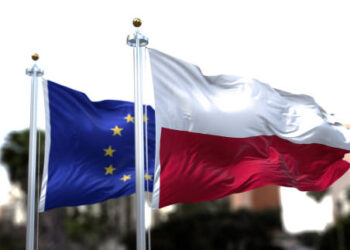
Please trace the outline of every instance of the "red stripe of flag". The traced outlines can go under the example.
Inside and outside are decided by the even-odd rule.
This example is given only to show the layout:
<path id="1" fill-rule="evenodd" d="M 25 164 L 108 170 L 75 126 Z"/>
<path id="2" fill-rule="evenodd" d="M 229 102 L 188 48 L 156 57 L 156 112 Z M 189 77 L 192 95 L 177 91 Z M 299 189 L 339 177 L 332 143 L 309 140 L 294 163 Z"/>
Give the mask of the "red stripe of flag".
<path id="1" fill-rule="evenodd" d="M 232 193 L 244 192 L 249 190 L 271 184 L 298 188 L 300 190 L 324 190 L 345 173 L 349 169 L 350 164 L 341 160 L 348 151 L 319 144 L 296 144 L 275 136 L 257 136 L 245 138 L 233 138 L 195 133 L 162 128 L 161 134 L 160 163 L 161 167 L 159 208 L 176 203 L 198 202 L 217 199 Z"/>

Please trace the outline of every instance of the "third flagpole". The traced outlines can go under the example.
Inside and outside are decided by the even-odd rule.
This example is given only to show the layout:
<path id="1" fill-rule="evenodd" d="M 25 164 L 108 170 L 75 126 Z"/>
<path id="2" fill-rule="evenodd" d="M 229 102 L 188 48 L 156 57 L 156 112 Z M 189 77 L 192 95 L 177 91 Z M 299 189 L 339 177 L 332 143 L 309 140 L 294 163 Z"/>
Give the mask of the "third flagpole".
<path id="1" fill-rule="evenodd" d="M 135 126 L 135 153 L 136 195 L 136 226 L 137 246 L 137 250 L 146 250 L 145 229 L 145 210 L 144 185 L 144 156 L 143 121 L 142 87 L 143 75 L 143 62 L 142 47 L 145 47 L 148 43 L 148 38 L 141 34 L 138 29 L 142 25 L 141 19 L 135 18 L 132 23 L 136 29 L 135 33 L 127 37 L 127 44 L 133 48 L 134 52 L 134 96 L 135 102 L 134 106 Z"/>

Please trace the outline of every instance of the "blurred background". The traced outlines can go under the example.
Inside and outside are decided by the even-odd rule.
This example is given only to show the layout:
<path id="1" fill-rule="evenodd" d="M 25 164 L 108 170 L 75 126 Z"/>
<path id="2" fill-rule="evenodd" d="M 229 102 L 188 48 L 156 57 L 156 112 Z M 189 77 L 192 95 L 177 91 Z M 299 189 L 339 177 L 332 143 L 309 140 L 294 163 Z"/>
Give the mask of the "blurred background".
<path id="1" fill-rule="evenodd" d="M 139 16 L 143 21 L 142 32 L 149 37 L 151 47 L 200 66 L 205 75 L 231 74 L 256 78 L 276 88 L 291 92 L 311 95 L 329 113 L 345 124 L 350 124 L 349 72 L 350 56 L 350 37 L 347 33 L 350 22 L 350 3 L 345 0 L 296 0 L 292 1 L 280 0 L 165 1 L 161 0 L 136 1 L 92 0 L 58 1 L 36 0 L 0 1 L 0 159 L 0 250 L 25 249 L 26 203 L 30 78 L 24 74 L 25 69 L 32 66 L 31 55 L 36 52 L 40 55 L 38 66 L 45 71 L 44 77 L 87 94 L 94 101 L 108 99 L 133 100 L 133 64 L 132 49 L 126 45 L 126 36 L 134 32 L 131 19 Z M 350 173 L 348 173 L 325 192 L 304 193 L 293 189 L 270 186 L 206 203 L 177 205 L 157 211 L 147 211 L 153 249 L 331 249 L 343 250 L 350 249 L 350 230 L 349 199 Z M 60 208 L 40 214 L 37 223 L 37 234 L 38 249 L 97 249 L 101 250 L 118 249 L 136 249 L 134 196 L 88 206 Z M 39 90 L 38 125 L 40 129 L 40 152 L 44 147 L 44 116 L 42 90 Z"/>

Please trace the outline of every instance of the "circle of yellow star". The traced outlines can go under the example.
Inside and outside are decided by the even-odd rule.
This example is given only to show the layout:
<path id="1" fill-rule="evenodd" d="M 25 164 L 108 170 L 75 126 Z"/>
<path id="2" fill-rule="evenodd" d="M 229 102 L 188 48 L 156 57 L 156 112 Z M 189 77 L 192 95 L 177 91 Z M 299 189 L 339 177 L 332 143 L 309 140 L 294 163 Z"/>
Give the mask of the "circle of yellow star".
<path id="1" fill-rule="evenodd" d="M 131 179 L 131 175 L 123 175 L 123 177 L 119 179 L 121 180 L 125 182 L 126 182 L 126 181 Z"/>
<path id="2" fill-rule="evenodd" d="M 126 119 L 127 123 L 131 122 L 134 123 L 134 117 L 129 114 L 127 114 L 129 115 L 123 118 Z"/>
<path id="3" fill-rule="evenodd" d="M 113 171 L 117 170 L 115 168 L 114 169 L 112 165 L 109 165 L 109 167 L 105 167 L 106 171 L 105 175 L 109 175 L 107 174 L 113 175 Z"/>
<path id="4" fill-rule="evenodd" d="M 152 175 L 145 174 L 145 180 L 153 181 L 152 180 Z"/>
<path id="5" fill-rule="evenodd" d="M 145 113 L 143 116 L 143 120 L 144 122 L 148 122 L 149 119 L 146 115 Z"/>
<path id="6" fill-rule="evenodd" d="M 106 149 L 102 149 L 105 151 L 105 155 L 103 156 L 108 156 L 113 157 L 113 153 L 117 150 L 112 149 L 111 145 L 108 145 L 110 146 Z"/>
<path id="7" fill-rule="evenodd" d="M 121 132 L 123 129 L 124 128 L 120 128 L 116 125 L 115 127 L 110 129 L 111 130 L 113 131 L 113 135 L 114 137 L 117 133 L 120 137 L 121 136 Z"/>

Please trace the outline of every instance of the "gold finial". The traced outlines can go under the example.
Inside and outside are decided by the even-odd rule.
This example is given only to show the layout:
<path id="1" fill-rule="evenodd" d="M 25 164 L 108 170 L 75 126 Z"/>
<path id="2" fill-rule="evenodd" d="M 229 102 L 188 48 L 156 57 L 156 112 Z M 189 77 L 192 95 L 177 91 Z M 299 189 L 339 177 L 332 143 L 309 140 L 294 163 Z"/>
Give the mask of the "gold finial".
<path id="1" fill-rule="evenodd" d="M 134 17 L 133 22 L 134 27 L 139 28 L 142 24 L 142 22 L 140 18 L 135 18 Z"/>
<path id="2" fill-rule="evenodd" d="M 32 60 L 35 61 L 37 61 L 39 59 L 39 55 L 36 53 L 35 52 L 32 56 Z"/>

